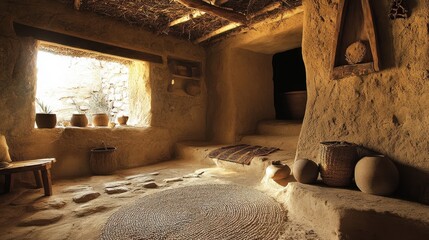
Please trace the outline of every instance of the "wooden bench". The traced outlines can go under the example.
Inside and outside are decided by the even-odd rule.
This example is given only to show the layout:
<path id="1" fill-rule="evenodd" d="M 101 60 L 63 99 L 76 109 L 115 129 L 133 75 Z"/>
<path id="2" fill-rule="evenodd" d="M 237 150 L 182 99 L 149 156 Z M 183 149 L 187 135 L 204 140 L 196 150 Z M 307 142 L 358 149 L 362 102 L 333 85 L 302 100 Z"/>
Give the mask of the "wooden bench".
<path id="1" fill-rule="evenodd" d="M 46 158 L 44 159 L 40 159 L 21 161 L 12 162 L 11 165 L 5 168 L 0 168 L 0 175 L 5 175 L 5 193 L 10 192 L 11 188 L 12 190 L 13 182 L 12 173 L 16 173 L 28 171 L 32 171 L 34 175 L 36 183 L 37 188 L 41 188 L 43 182 L 44 192 L 45 196 L 52 196 L 52 189 L 51 174 L 50 170 L 53 162 L 57 162 L 55 158 Z"/>

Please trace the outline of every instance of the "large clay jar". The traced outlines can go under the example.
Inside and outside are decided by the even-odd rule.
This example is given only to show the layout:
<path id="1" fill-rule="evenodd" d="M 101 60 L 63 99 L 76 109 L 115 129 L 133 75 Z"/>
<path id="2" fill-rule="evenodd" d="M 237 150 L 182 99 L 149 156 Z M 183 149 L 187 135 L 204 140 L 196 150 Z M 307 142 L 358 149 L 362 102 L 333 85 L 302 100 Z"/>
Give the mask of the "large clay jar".
<path id="1" fill-rule="evenodd" d="M 290 92 L 287 92 L 282 95 L 282 105 L 286 107 L 288 117 L 295 120 L 301 120 L 304 118 L 306 106 L 307 98 L 307 91 L 294 91 Z"/>
<path id="2" fill-rule="evenodd" d="M 85 114 L 73 114 L 70 122 L 71 124 L 71 126 L 80 127 L 86 127 L 88 124 L 88 120 Z"/>
<path id="3" fill-rule="evenodd" d="M 377 155 L 375 156 L 368 156 L 363 158 L 356 164 L 355 171 L 355 180 L 358 187 L 361 191 L 367 193 L 377 195 L 386 196 L 392 194 L 396 189 L 398 185 L 399 179 L 399 174 L 397 169 L 395 165 L 391 160 L 386 157 L 382 155 Z"/>
<path id="4" fill-rule="evenodd" d="M 271 165 L 266 168 L 266 176 L 271 178 L 274 180 L 280 180 L 289 177 L 291 170 L 288 165 L 284 164 L 283 164 L 279 161 L 273 161 Z"/>
<path id="5" fill-rule="evenodd" d="M 115 153 L 116 148 L 114 147 L 103 147 L 99 148 L 95 148 L 91 149 L 90 165 L 90 169 L 93 174 L 101 175 L 105 175 L 112 174 L 117 168 L 117 161 Z"/>
<path id="6" fill-rule="evenodd" d="M 96 126 L 108 126 L 109 122 L 109 118 L 107 114 L 103 113 L 99 113 L 101 114 L 93 114 L 93 125 Z"/>
<path id="7" fill-rule="evenodd" d="M 307 159 L 299 159 L 294 162 L 293 169 L 293 175 L 296 180 L 301 183 L 307 184 L 314 183 L 316 180 L 318 176 L 319 172 L 318 166 L 314 161 Z"/>

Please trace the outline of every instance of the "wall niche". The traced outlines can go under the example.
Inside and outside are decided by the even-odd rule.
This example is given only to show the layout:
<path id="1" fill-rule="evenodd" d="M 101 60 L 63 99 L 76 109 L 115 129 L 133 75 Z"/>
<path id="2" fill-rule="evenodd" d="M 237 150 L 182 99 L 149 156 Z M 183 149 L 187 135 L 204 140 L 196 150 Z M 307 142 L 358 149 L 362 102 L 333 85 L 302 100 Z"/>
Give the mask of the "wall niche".
<path id="1" fill-rule="evenodd" d="M 193 61 L 168 57 L 168 65 L 171 75 L 171 79 L 167 91 L 179 95 L 197 96 L 201 94 L 201 63 Z"/>
<path id="2" fill-rule="evenodd" d="M 381 70 L 379 69 L 379 58 L 376 32 L 371 7 L 369 0 L 340 0 L 338 7 L 338 11 L 335 35 L 333 46 L 331 79 L 338 79 L 353 75 L 362 75 Z"/>

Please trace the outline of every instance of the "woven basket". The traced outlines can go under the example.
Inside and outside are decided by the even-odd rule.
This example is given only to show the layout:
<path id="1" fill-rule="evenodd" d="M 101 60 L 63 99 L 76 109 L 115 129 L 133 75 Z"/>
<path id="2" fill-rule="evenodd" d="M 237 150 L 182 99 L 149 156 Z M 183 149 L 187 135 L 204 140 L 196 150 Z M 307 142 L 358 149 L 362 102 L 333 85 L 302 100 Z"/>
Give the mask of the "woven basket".
<path id="1" fill-rule="evenodd" d="M 356 145 L 346 142 L 320 142 L 319 154 L 320 170 L 323 182 L 329 186 L 341 187 L 350 185 L 351 181 L 353 177 L 354 169 L 356 163 L 358 159 Z"/>
<path id="2" fill-rule="evenodd" d="M 102 148 L 97 148 L 91 149 L 90 164 L 90 170 L 91 170 L 93 174 L 101 175 L 105 175 L 112 174 L 117 168 L 117 161 L 115 152 L 116 148 L 114 147 L 100 147 Z"/>

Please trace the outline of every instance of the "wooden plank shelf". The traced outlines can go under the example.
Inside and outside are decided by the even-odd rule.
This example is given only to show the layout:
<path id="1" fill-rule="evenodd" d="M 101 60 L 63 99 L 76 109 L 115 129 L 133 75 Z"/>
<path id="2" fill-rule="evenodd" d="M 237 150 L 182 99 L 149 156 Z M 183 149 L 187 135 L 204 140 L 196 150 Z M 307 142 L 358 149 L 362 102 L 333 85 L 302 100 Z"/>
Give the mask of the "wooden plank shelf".
<path id="1" fill-rule="evenodd" d="M 189 76 L 185 76 L 176 74 L 171 74 L 173 78 L 174 79 L 179 78 L 184 79 L 188 79 L 193 80 L 200 81 L 200 78 L 196 77 Z"/>

